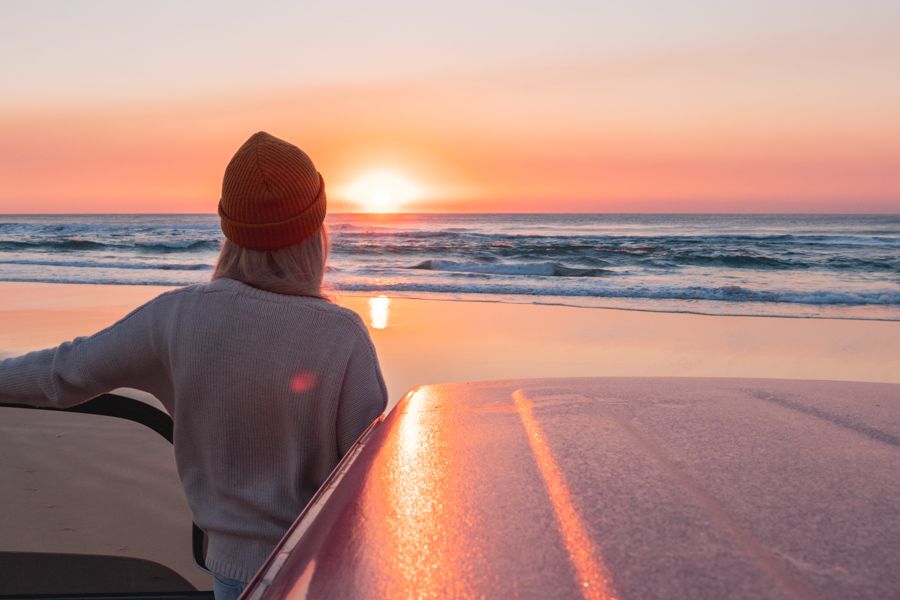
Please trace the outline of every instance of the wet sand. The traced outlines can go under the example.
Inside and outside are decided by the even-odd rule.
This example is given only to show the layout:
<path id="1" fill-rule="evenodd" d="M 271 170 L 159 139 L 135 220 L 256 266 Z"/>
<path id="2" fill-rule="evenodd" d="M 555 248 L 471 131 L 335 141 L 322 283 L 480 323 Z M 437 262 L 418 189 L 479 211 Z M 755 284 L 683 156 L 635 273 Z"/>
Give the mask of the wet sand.
<path id="1" fill-rule="evenodd" d="M 440 301 L 345 295 L 336 300 L 363 315 L 376 344 L 393 405 L 414 385 L 526 377 L 631 376 L 749 377 L 886 382 L 900 383 L 900 322 L 717 316 L 475 302 Z M 177 487 L 171 451 L 151 434 L 139 436 L 120 426 L 69 424 L 68 415 L 46 415 L 39 420 L 30 410 L 5 413 L 0 424 L 0 532 L 1 550 L 86 551 L 152 558 L 174 568 L 199 586 L 207 581 L 203 572 L 191 566 L 188 511 Z M 76 336 L 90 334 L 116 321 L 130 310 L 167 289 L 157 287 L 0 283 L 0 358 L 55 345 Z M 89 532 L 101 527 L 120 527 L 125 541 L 107 542 Z M 122 507 L 111 508 L 106 500 L 117 497 L 129 500 Z M 142 537 L 143 550 L 137 551 L 129 541 Z M 59 440 L 74 439 L 73 446 L 58 447 Z M 95 501 L 81 494 L 93 489 Z M 60 473 L 78 473 L 79 477 L 60 477 Z M 111 446 L 120 454 L 110 459 Z"/>
<path id="2" fill-rule="evenodd" d="M 425 384 L 522 377 L 631 376 L 758 377 L 886 382 L 900 383 L 900 322 L 762 317 L 713 316 L 521 304 L 443 301 L 344 295 L 335 300 L 359 313 L 368 325 L 379 354 L 393 404 L 411 387 Z M 52 346 L 73 337 L 92 334 L 168 288 L 137 286 L 66 285 L 35 283 L 0 283 L 0 358 Z"/>

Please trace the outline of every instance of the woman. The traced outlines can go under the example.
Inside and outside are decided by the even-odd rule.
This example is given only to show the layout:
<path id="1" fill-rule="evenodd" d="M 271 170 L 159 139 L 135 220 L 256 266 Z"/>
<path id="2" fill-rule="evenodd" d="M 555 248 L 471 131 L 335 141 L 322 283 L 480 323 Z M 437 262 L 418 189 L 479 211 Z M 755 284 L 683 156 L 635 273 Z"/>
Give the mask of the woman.
<path id="1" fill-rule="evenodd" d="M 326 208 L 324 181 L 307 155 L 297 147 L 261 131 L 248 139 L 226 167 L 219 210 L 225 241 L 211 282 L 166 292 L 95 335 L 0 362 L 0 400 L 58 407 L 71 406 L 118 387 L 138 388 L 156 395 L 175 419 L 175 462 L 196 522 L 208 535 L 207 565 L 214 574 L 216 598 L 236 597 L 355 439 L 385 408 L 387 395 L 376 354 L 365 326 L 357 315 L 324 299 L 321 288 L 327 253 L 327 239 L 323 224 Z"/>

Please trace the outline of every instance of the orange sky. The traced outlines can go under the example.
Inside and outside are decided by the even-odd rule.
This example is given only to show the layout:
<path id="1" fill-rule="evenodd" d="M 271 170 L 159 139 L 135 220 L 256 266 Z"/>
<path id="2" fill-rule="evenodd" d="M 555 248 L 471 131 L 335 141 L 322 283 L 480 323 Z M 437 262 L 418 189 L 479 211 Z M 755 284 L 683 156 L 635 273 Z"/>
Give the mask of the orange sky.
<path id="1" fill-rule="evenodd" d="M 310 71 L 240 65 L 229 80 L 211 49 L 167 58 L 153 35 L 135 47 L 120 31 L 105 51 L 130 53 L 129 62 L 109 66 L 103 53 L 80 38 L 32 60 L 17 42 L 18 63 L 0 61 L 0 74 L 17 83 L 0 109 L 0 212 L 214 212 L 223 170 L 233 151 L 254 131 L 265 130 L 305 148 L 325 176 L 332 211 L 365 209 L 365 199 L 347 197 L 344 189 L 372 169 L 388 170 L 416 184 L 421 193 L 397 210 L 498 212 L 895 212 L 900 210 L 900 40 L 875 14 L 838 27 L 842 14 L 835 9 L 832 23 L 805 29 L 797 12 L 796 30 L 743 26 L 722 13 L 702 31 L 685 17 L 681 37 L 625 39 L 618 48 L 595 42 L 576 15 L 554 17 L 546 49 L 533 48 L 513 35 L 475 40 L 477 54 L 447 65 L 452 48 L 441 49 L 442 40 L 460 32 L 429 21 L 437 50 L 426 46 L 422 32 L 416 40 L 435 67 L 413 61 L 420 47 L 387 48 L 368 71 L 352 61 L 353 40 L 344 39 L 330 70 Z M 147 14 L 128 26 L 166 31 L 165 15 Z M 179 58 L 194 63 L 197 75 L 173 81 Z M 22 7 L 20 24 L 52 16 Z M 52 23 L 60 37 L 72 36 L 62 16 Z M 68 66 L 60 59 L 64 51 L 85 54 Z M 571 37 L 581 40 L 571 48 L 553 49 Z M 509 56 L 511 43 L 525 58 Z M 718 29 L 739 32 L 725 37 Z"/>

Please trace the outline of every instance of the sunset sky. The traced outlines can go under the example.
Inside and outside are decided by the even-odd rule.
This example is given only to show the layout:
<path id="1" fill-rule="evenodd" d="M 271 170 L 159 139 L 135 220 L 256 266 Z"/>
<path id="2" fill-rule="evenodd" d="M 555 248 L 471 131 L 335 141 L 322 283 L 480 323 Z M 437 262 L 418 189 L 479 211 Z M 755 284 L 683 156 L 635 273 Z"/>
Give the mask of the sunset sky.
<path id="1" fill-rule="evenodd" d="M 900 4 L 896 0 L 739 2 L 638 0 L 625 3 L 486 0 L 436 3 L 403 0 L 339 2 L 5 1 L 0 6 L 0 212 L 214 212 L 226 161 L 251 133 L 264 129 L 308 151 L 327 182 L 331 211 L 379 210 L 497 212 L 900 212 Z"/>

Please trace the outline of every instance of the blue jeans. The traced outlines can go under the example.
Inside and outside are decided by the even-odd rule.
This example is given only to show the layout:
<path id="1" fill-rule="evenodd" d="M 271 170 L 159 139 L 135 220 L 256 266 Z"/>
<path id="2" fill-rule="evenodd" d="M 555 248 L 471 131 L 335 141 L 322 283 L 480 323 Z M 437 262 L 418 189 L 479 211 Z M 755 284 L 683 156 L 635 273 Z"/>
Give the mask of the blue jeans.
<path id="1" fill-rule="evenodd" d="M 240 581 L 213 574 L 214 578 L 214 596 L 215 600 L 237 600 L 240 595 L 244 590 L 247 584 Z"/>

